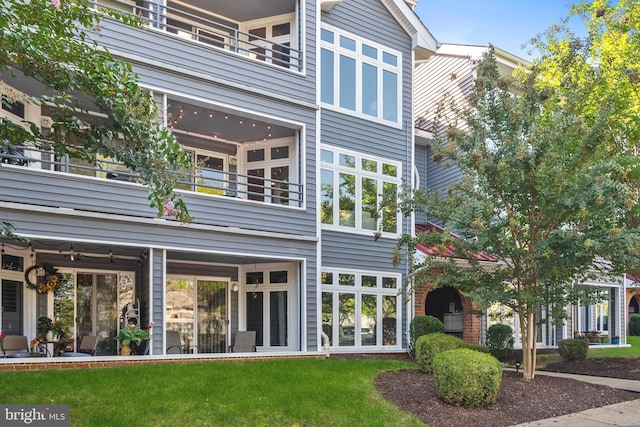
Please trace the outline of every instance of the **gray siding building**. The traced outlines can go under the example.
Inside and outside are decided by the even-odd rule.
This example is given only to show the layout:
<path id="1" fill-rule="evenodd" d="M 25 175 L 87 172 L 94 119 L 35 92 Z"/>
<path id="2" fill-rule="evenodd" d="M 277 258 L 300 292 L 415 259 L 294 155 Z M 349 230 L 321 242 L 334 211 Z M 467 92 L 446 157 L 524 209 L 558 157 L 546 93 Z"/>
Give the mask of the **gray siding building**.
<path id="1" fill-rule="evenodd" d="M 176 190 L 186 202 L 194 221 L 186 225 L 168 217 L 158 217 L 148 204 L 147 192 L 132 171 L 109 158 L 97 157 L 94 162 L 67 158 L 26 146 L 15 147 L 29 162 L 14 162 L 7 156 L 0 165 L 0 220 L 11 222 L 28 243 L 2 239 L 2 331 L 35 339 L 38 317 L 51 317 L 68 331 L 68 349 L 76 348 L 84 336 L 98 336 L 97 356 L 117 357 L 121 351 L 114 337 L 131 318 L 142 327 L 152 326 L 150 342 L 135 350 L 141 355 L 168 356 L 167 331 L 178 331 L 183 348 L 208 358 L 228 355 L 236 331 L 255 331 L 257 353 L 318 353 L 328 341 L 331 351 L 403 351 L 411 311 L 402 292 L 408 266 L 393 266 L 391 256 L 396 239 L 414 228 L 410 218 L 401 217 L 394 205 L 403 182 L 413 182 L 414 63 L 434 53 L 436 42 L 404 0 L 377 0 L 171 1 L 98 0 L 94 6 L 138 15 L 144 23 L 137 29 L 108 18 L 94 40 L 130 64 L 163 113 L 161 119 L 198 165 L 195 175 L 182 177 Z M 21 116 L 0 108 L 0 117 L 18 122 L 26 119 L 46 130 L 54 105 L 25 105 Z M 38 84 L 16 72 L 0 77 L 21 94 L 36 92 Z M 54 291 L 40 293 L 36 287 L 54 275 L 62 277 Z"/>

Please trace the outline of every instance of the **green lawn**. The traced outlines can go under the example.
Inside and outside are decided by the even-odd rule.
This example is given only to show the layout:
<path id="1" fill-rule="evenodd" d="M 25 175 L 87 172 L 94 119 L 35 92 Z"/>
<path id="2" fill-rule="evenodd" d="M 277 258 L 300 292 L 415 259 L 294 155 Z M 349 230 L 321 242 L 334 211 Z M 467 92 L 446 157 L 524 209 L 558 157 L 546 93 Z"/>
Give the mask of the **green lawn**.
<path id="1" fill-rule="evenodd" d="M 640 357 L 640 336 L 627 336 L 627 344 L 631 345 L 631 347 L 610 348 L 598 348 L 598 346 L 590 346 L 588 353 L 588 358 L 624 357 Z"/>
<path id="2" fill-rule="evenodd" d="M 383 371 L 416 367 L 410 363 L 382 360 L 302 360 L 208 363 L 183 365 L 173 364 L 151 365 L 133 367 L 78 370 L 0 373 L 0 403 L 70 404 L 71 426 L 240 426 L 402 426 L 423 425 L 416 418 L 400 411 L 392 404 L 384 400 L 373 384 L 374 377 Z"/>

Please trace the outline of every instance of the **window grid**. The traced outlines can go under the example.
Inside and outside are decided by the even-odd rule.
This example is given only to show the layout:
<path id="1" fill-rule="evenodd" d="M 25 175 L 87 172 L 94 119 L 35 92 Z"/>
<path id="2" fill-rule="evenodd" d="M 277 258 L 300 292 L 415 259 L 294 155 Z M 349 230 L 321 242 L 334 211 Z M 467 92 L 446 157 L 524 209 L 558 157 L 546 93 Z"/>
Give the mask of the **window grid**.
<path id="1" fill-rule="evenodd" d="M 373 346 L 396 347 L 400 344 L 400 319 L 401 296 L 398 288 L 388 288 L 384 284 L 394 283 L 397 287 L 400 282 L 400 276 L 390 274 L 360 273 L 330 270 L 322 270 L 322 323 L 323 331 L 330 337 L 331 347 L 350 348 Z"/>
<path id="2" fill-rule="evenodd" d="M 342 111 L 361 116 L 370 120 L 378 119 L 398 126 L 401 122 L 401 111 L 402 53 L 363 39 L 333 27 L 327 26 L 321 30 L 321 101 Z"/>
<path id="3" fill-rule="evenodd" d="M 397 196 L 401 186 L 401 164 L 372 157 L 324 147 L 321 151 L 321 223 L 326 227 L 372 232 L 380 231 L 390 237 L 397 237 L 401 229 L 401 215 L 394 206 L 387 203 L 392 199 L 397 203 Z M 383 208 L 382 202 L 387 202 Z"/>

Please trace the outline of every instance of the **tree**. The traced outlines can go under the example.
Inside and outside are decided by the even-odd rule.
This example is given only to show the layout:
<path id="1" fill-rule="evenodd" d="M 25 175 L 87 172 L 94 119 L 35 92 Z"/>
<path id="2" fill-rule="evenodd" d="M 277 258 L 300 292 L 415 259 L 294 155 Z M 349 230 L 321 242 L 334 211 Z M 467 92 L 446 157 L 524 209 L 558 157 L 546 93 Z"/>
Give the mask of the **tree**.
<path id="1" fill-rule="evenodd" d="M 638 253 L 638 232 L 628 224 L 634 206 L 629 203 L 634 188 L 619 178 L 624 166 L 609 150 L 607 121 L 583 117 L 583 111 L 561 97 L 561 93 L 539 83 L 542 77 L 535 66 L 520 75 L 519 81 L 500 77 L 491 49 L 478 66 L 475 88 L 462 105 L 446 99 L 440 104 L 438 129 L 433 147 L 436 157 L 461 169 L 462 178 L 445 193 L 416 191 L 403 202 L 406 211 L 419 210 L 445 224 L 445 232 L 428 231 L 417 236 L 403 236 L 398 243 L 398 253 L 406 245 L 411 257 L 418 243 L 452 251 L 454 257 L 427 256 L 424 261 L 413 265 L 411 274 L 417 283 L 430 282 L 455 287 L 483 306 L 499 303 L 512 308 L 519 318 L 522 337 L 524 379 L 534 379 L 538 327 L 543 318 L 560 319 L 566 315 L 566 306 L 574 302 L 588 303 L 596 299 L 600 290 L 573 286 L 591 278 L 620 274 Z M 481 265 L 477 256 L 480 252 L 492 254 L 499 261 L 491 268 Z"/>
<path id="2" fill-rule="evenodd" d="M 139 175 L 148 188 L 151 207 L 158 208 L 158 214 L 174 215 L 182 221 L 189 221 L 190 217 L 183 201 L 171 192 L 176 185 L 176 174 L 169 171 L 187 171 L 192 169 L 190 157 L 184 152 L 176 139 L 159 121 L 157 107 L 150 95 L 139 87 L 137 77 L 132 71 L 130 64 L 115 58 L 92 39 L 100 30 L 100 24 L 105 15 L 132 25 L 139 25 L 138 18 L 113 12 L 93 9 L 88 0 L 0 0 L 0 72 L 4 72 L 5 81 L 0 81 L 3 106 L 9 106 L 16 102 L 53 106 L 51 132 L 44 134 L 34 122 L 14 123 L 4 119 L 0 129 L 0 152 L 7 152 L 14 145 L 30 144 L 39 149 L 51 150 L 58 155 L 67 155 L 95 162 L 96 154 L 108 157 L 123 163 Z M 8 75 L 14 77 L 22 75 L 35 80 L 41 85 L 41 94 L 17 94 Z M 88 119 L 88 108 L 106 115 L 106 120 L 97 123 Z M 3 222 L 0 231 L 3 235 L 14 235 L 11 225 Z M 75 148 L 65 141 L 73 138 Z"/>

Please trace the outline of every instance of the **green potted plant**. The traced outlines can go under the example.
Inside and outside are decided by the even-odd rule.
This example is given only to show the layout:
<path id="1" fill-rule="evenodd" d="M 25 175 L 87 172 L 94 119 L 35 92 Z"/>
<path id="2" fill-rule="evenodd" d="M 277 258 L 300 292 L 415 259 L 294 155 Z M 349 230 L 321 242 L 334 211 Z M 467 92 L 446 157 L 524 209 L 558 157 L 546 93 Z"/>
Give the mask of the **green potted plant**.
<path id="1" fill-rule="evenodd" d="M 38 337 L 44 340 L 48 341 L 52 341 L 58 338 L 64 334 L 64 330 L 57 322 L 46 316 L 43 316 L 38 319 L 37 326 Z"/>
<path id="2" fill-rule="evenodd" d="M 138 346 L 142 341 L 150 338 L 148 331 L 140 329 L 137 325 L 129 325 L 121 329 L 115 339 L 120 342 L 121 346 L 121 355 L 127 356 L 130 355 L 131 350 L 130 347 L 131 342 L 135 342 Z"/>

